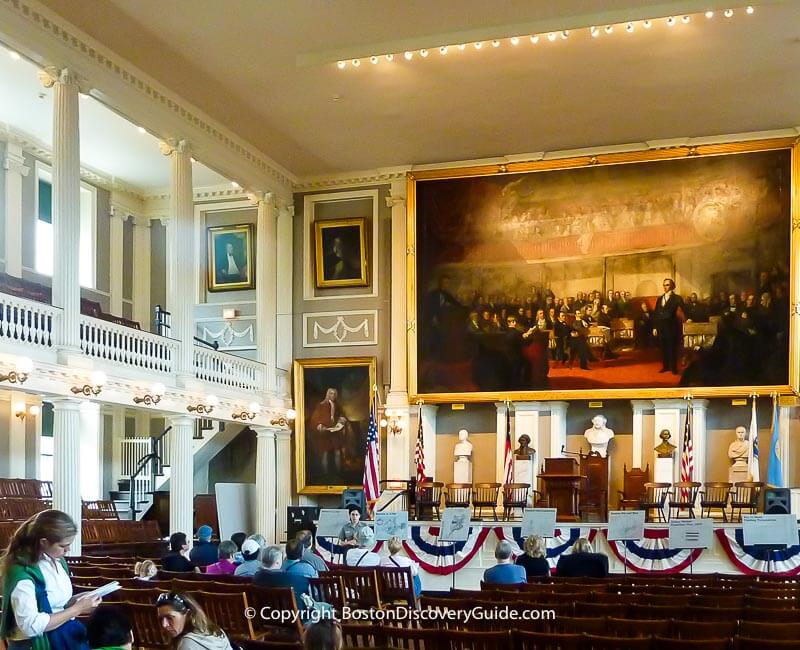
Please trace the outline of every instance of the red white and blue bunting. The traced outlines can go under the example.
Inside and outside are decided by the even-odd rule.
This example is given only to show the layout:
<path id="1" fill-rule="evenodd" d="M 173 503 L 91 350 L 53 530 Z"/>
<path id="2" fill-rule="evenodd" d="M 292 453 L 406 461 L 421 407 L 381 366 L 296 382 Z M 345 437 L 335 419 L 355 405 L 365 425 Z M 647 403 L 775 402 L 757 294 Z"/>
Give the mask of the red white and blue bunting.
<path id="1" fill-rule="evenodd" d="M 743 540 L 743 532 L 741 528 L 734 529 L 718 529 L 714 531 L 724 551 L 732 563 L 743 573 L 751 575 L 758 575 L 765 574 L 791 576 L 800 575 L 800 546 L 792 546 L 782 550 L 769 550 L 751 546 L 745 546 Z"/>
<path id="2" fill-rule="evenodd" d="M 668 545 L 668 529 L 664 528 L 656 529 L 649 528 L 644 530 L 645 535 L 643 540 L 637 541 L 609 541 L 607 537 L 608 533 L 607 529 L 603 530 L 607 542 L 614 555 L 629 568 L 636 573 L 679 573 L 691 565 L 701 554 L 703 549 L 670 549 Z"/>
<path id="3" fill-rule="evenodd" d="M 418 563 L 421 569 L 429 573 L 439 575 L 449 575 L 467 565 L 482 547 L 492 528 L 470 527 L 468 538 L 465 542 L 444 542 L 438 540 L 439 527 L 429 526 L 412 526 L 410 539 L 403 543 L 406 552 L 410 558 Z"/>
<path id="4" fill-rule="evenodd" d="M 547 550 L 547 559 L 552 569 L 556 566 L 560 555 L 570 550 L 577 540 L 581 537 L 585 537 L 592 543 L 597 533 L 597 529 L 576 527 L 567 529 L 554 529 L 555 537 L 545 539 Z M 514 557 L 523 554 L 524 538 L 521 533 L 521 527 L 513 527 L 509 536 L 506 529 L 496 526 L 495 531 L 499 540 L 506 540 L 511 544 Z"/>

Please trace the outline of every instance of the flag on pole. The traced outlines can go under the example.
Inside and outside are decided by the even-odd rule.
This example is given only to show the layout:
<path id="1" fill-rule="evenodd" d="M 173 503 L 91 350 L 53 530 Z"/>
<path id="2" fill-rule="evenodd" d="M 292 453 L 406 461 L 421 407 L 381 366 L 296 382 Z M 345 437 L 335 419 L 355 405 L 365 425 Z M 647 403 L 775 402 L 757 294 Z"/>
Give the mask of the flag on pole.
<path id="1" fill-rule="evenodd" d="M 757 395 L 752 395 L 752 411 L 749 435 L 748 470 L 751 481 L 760 481 L 758 437 L 758 430 L 756 409 Z"/>
<path id="2" fill-rule="evenodd" d="M 376 419 L 376 406 L 374 397 L 373 396 L 369 417 L 367 434 L 368 432 L 365 463 L 363 478 L 363 486 L 365 497 L 367 503 L 373 502 L 378 499 L 380 492 L 379 482 L 380 480 L 380 444 L 378 436 L 378 429 Z"/>
<path id="3" fill-rule="evenodd" d="M 506 484 L 513 483 L 513 449 L 511 431 L 510 404 L 506 403 L 506 430 L 505 441 L 504 464 L 504 483 Z"/>
<path id="4" fill-rule="evenodd" d="M 417 436 L 415 451 L 416 479 L 418 483 L 425 481 L 426 477 L 425 469 L 424 448 L 424 438 L 422 416 L 422 410 L 420 406 Z"/>
<path id="5" fill-rule="evenodd" d="M 768 468 L 768 473 L 767 482 L 776 487 L 783 487 L 782 463 L 779 450 L 779 414 L 777 397 L 773 396 L 773 409 L 771 439 L 771 445 Z"/>
<path id="6" fill-rule="evenodd" d="M 694 472 L 693 446 L 691 425 L 692 415 L 691 399 L 687 403 L 687 413 L 684 431 L 681 460 L 680 475 L 681 482 L 689 482 L 693 480 Z M 688 499 L 689 494 L 687 488 L 681 489 L 681 499 Z"/>

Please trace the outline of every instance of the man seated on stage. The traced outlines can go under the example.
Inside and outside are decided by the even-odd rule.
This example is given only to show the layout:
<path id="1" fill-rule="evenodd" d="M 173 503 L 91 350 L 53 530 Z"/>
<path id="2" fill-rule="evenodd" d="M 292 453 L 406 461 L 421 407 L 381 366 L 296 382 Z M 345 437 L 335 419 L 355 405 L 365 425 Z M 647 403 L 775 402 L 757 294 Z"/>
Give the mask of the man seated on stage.
<path id="1" fill-rule="evenodd" d="M 358 543 L 356 538 L 359 531 L 367 525 L 360 521 L 361 512 L 357 505 L 350 505 L 348 508 L 350 522 L 343 526 L 339 534 L 339 545 L 355 547 Z"/>
<path id="2" fill-rule="evenodd" d="M 356 539 L 358 548 L 353 548 L 348 551 L 345 557 L 345 564 L 349 567 L 372 567 L 379 566 L 381 562 L 381 557 L 376 553 L 370 550 L 374 545 L 374 532 L 368 526 L 364 525 L 358 532 Z"/>
<path id="3" fill-rule="evenodd" d="M 524 567 L 513 563 L 512 547 L 508 541 L 504 540 L 498 543 L 495 549 L 495 557 L 498 563 L 484 572 L 483 581 L 487 583 L 496 584 L 515 584 L 527 582 L 526 571 Z"/>
<path id="4" fill-rule="evenodd" d="M 586 538 L 582 537 L 576 541 L 570 554 L 562 554 L 559 558 L 556 569 L 556 576 L 561 577 L 607 577 L 609 573 L 608 557 L 601 553 L 594 553 L 590 543 Z"/>

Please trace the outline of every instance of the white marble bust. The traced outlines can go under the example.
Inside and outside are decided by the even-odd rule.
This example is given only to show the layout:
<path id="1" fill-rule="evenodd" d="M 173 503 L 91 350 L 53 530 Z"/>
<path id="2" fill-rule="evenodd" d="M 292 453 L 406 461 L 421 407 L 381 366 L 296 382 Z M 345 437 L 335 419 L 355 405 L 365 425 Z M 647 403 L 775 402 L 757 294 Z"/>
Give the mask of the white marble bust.
<path id="1" fill-rule="evenodd" d="M 473 446 L 468 439 L 468 431 L 464 429 L 459 431 L 459 442 L 455 445 L 454 454 L 454 483 L 472 483 L 472 456 Z"/>
<path id="2" fill-rule="evenodd" d="M 592 427 L 585 431 L 584 436 L 591 447 L 591 451 L 599 453 L 603 457 L 607 457 L 607 449 L 609 441 L 614 437 L 614 431 L 606 427 L 607 419 L 604 415 L 596 415 L 592 420 Z"/>
<path id="3" fill-rule="evenodd" d="M 735 432 L 736 436 L 736 440 L 729 445 L 728 452 L 728 456 L 731 461 L 733 467 L 743 467 L 747 464 L 749 452 L 749 443 L 746 439 L 747 432 L 744 426 L 737 426 Z"/>
<path id="4" fill-rule="evenodd" d="M 468 431 L 465 429 L 461 429 L 458 434 L 459 438 L 459 442 L 455 445 L 454 454 L 456 461 L 463 457 L 470 461 L 472 454 L 473 446 L 468 439 Z"/>

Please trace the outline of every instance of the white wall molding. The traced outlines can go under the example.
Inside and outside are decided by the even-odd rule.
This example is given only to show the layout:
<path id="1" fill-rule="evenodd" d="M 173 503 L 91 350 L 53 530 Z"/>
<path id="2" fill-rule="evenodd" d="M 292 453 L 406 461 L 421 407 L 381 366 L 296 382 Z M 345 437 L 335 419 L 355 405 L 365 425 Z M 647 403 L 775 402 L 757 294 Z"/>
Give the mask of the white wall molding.
<path id="1" fill-rule="evenodd" d="M 377 310 L 355 310 L 351 311 L 303 313 L 303 347 L 309 348 L 377 345 L 377 332 L 378 314 Z"/>
<path id="2" fill-rule="evenodd" d="M 390 183 L 395 180 L 403 179 L 412 168 L 408 165 L 395 167 L 335 174 L 303 177 L 297 180 L 294 186 L 294 192 L 306 192 L 334 188 L 354 187 Z"/>

